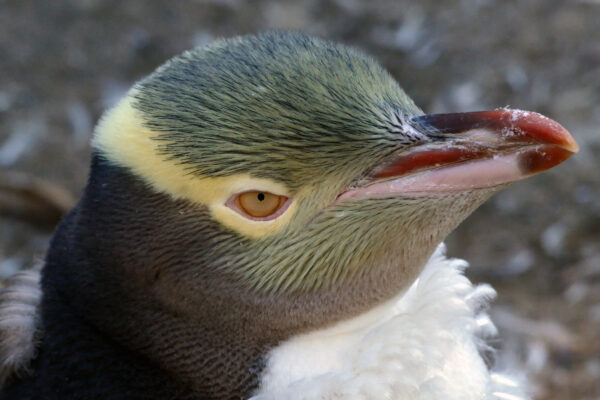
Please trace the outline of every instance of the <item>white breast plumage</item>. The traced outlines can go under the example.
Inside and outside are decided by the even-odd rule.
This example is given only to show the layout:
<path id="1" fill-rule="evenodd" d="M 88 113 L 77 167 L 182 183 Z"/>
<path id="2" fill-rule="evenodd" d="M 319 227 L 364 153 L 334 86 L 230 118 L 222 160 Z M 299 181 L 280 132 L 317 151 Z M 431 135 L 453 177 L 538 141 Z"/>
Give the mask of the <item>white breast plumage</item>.
<path id="1" fill-rule="evenodd" d="M 337 324 L 329 328 L 293 337 L 270 352 L 259 390 L 251 400 L 331 400 L 335 399 L 394 400 L 440 399 L 451 400 L 521 400 L 527 398 L 522 388 L 514 379 L 489 369 L 479 352 L 486 348 L 486 339 L 496 334 L 496 329 L 485 312 L 489 300 L 495 296 L 495 291 L 488 285 L 475 286 L 462 274 L 468 263 L 462 260 L 445 258 L 445 245 L 441 244 L 430 259 L 417 281 L 408 290 L 389 302 L 358 317 Z"/>

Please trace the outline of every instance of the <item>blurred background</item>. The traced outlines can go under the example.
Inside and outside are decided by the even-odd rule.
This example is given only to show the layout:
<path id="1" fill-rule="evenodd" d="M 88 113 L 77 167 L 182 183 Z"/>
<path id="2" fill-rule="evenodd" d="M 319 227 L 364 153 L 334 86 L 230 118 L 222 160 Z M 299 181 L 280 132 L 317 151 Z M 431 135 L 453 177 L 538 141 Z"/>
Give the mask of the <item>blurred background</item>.
<path id="1" fill-rule="evenodd" d="M 355 46 L 377 57 L 426 112 L 469 111 L 507 106 L 538 111 L 558 121 L 573 133 L 581 146 L 580 153 L 557 168 L 504 190 L 483 206 L 447 240 L 450 255 L 468 259 L 472 265 L 467 274 L 476 282 L 490 282 L 500 293 L 491 311 L 501 333 L 494 346 L 503 350 L 499 365 L 519 366 L 528 374 L 535 399 L 600 399 L 600 1 L 533 0 L 529 1 L 462 0 L 450 3 L 435 1 L 364 0 L 248 1 L 231 0 L 177 1 L 66 0 L 62 1 L 0 0 L 0 282 L 22 268 L 30 268 L 42 260 L 52 230 L 63 212 L 74 204 L 85 184 L 90 153 L 89 143 L 96 120 L 136 81 L 178 52 L 223 37 L 272 29 L 300 30 Z"/>

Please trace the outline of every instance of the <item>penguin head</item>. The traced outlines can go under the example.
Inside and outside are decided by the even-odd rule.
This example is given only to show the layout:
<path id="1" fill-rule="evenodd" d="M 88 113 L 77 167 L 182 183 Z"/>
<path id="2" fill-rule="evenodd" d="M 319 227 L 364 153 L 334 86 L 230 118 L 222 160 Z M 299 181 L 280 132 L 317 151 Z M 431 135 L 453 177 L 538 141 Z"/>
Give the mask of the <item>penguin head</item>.
<path id="1" fill-rule="evenodd" d="M 92 178 L 106 185 L 104 197 L 122 193 L 144 205 L 119 209 L 118 201 L 102 221 L 112 221 L 102 235 L 130 243 L 123 250 L 109 252 L 113 262 L 122 262 L 133 279 L 142 280 L 152 296 L 193 317 L 211 298 L 254 305 L 257 313 L 243 318 L 260 318 L 262 304 L 280 305 L 277 322 L 294 314 L 303 326 L 317 325 L 362 311 L 398 293 L 412 283 L 435 248 L 459 223 L 492 194 L 512 182 L 558 164 L 578 150 L 572 138 L 560 125 L 537 114 L 505 109 L 473 113 L 424 115 L 394 80 L 376 61 L 351 48 L 300 34 L 271 32 L 260 35 L 222 40 L 175 57 L 132 88 L 125 98 L 104 116 L 96 129 L 93 146 L 101 162 L 92 169 Z M 100 170 L 117 167 L 145 189 L 141 190 L 104 178 Z M 144 261 L 128 252 L 149 254 Z"/>

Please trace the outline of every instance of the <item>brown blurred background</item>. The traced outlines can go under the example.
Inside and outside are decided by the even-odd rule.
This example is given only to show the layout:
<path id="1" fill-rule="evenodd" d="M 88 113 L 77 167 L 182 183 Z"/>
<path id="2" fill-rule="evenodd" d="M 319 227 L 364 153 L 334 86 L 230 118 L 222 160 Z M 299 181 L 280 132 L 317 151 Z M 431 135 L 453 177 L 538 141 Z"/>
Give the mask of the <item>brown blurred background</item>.
<path id="1" fill-rule="evenodd" d="M 466 111 L 507 106 L 538 111 L 558 121 L 570 130 L 581 145 L 581 152 L 558 168 L 513 186 L 493 198 L 464 223 L 448 240 L 450 255 L 468 259 L 472 266 L 468 273 L 473 280 L 492 283 L 500 294 L 491 312 L 501 332 L 495 346 L 503 349 L 498 364 L 523 368 L 529 376 L 532 392 L 537 399 L 600 399 L 600 0 L 565 1 L 545 0 L 519 1 L 465 0 L 452 2 L 383 0 L 269 1 L 211 0 L 198 1 L 0 0 L 0 281 L 18 270 L 40 262 L 57 218 L 79 195 L 86 180 L 92 129 L 102 112 L 113 104 L 131 85 L 174 54 L 217 38 L 272 29 L 296 29 L 359 47 L 377 57 L 426 112 Z"/>

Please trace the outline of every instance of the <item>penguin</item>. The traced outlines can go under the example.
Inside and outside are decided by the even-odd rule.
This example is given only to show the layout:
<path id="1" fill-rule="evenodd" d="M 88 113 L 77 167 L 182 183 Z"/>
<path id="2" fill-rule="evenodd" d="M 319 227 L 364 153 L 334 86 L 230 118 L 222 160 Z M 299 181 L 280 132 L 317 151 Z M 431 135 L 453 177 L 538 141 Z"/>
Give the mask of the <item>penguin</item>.
<path id="1" fill-rule="evenodd" d="M 35 277 L 28 280 L 27 308 L 11 308 L 24 328 L 9 332 L 15 347 L 12 365 L 1 350 L 4 380 L 0 400 L 45 399 L 212 399 L 517 399 L 525 396 L 515 382 L 489 369 L 482 355 L 483 339 L 495 330 L 481 307 L 495 294 L 489 286 L 473 286 L 463 274 L 465 262 L 444 257 L 443 239 L 484 201 L 509 184 L 560 164 L 579 150 L 574 139 L 560 124 L 537 113 L 509 109 L 447 114 L 424 114 L 386 71 L 371 58 L 354 49 L 300 33 L 268 32 L 220 40 L 177 56 L 134 85 L 124 98 L 103 116 L 95 129 L 89 178 L 82 197 L 57 228 L 47 253 L 38 286 Z M 0 316 L 0 331 L 6 335 L 8 318 Z"/>

